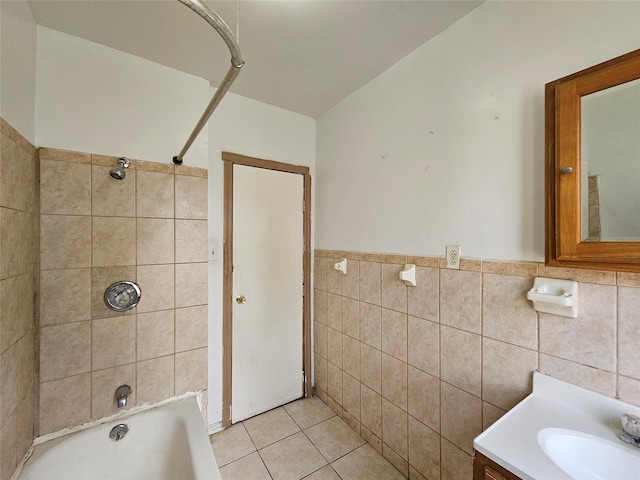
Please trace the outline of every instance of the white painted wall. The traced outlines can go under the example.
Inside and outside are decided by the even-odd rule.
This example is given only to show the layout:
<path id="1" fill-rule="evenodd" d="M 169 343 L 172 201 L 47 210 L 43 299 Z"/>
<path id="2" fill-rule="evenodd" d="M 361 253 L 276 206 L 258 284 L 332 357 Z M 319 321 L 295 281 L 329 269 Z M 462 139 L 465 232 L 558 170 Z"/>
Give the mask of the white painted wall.
<path id="1" fill-rule="evenodd" d="M 529 2 L 489 1 L 398 63 L 317 120 L 316 248 L 329 249 L 443 255 L 447 244 L 461 245 L 463 257 L 511 260 L 544 260 L 544 83 L 640 47 L 640 2 L 605 1 L 587 2 Z"/>
<path id="2" fill-rule="evenodd" d="M 217 259 L 209 262 L 209 372 L 208 409 L 209 425 L 215 425 L 222 421 L 222 301 L 223 267 L 222 247 L 223 233 L 223 164 L 221 157 L 223 150 L 244 155 L 298 165 L 309 166 L 313 178 L 316 152 L 316 122 L 314 118 L 308 117 L 230 93 L 227 93 L 209 123 L 209 237 L 217 246 L 218 254 Z M 314 216 L 314 208 L 312 204 L 312 219 Z"/>
<path id="3" fill-rule="evenodd" d="M 40 146 L 167 163 L 180 151 L 209 101 L 209 81 L 117 50 L 44 27 L 38 26 L 38 49 L 36 95 L 36 143 Z M 185 157 L 185 165 L 207 168 L 207 132 L 205 128 Z"/>
<path id="4" fill-rule="evenodd" d="M 0 115 L 29 141 L 34 145 L 35 141 L 34 129 L 36 77 L 36 24 L 30 8 L 25 0 L 18 1 L 0 1 L 0 29 L 1 33 L 0 78 Z"/>

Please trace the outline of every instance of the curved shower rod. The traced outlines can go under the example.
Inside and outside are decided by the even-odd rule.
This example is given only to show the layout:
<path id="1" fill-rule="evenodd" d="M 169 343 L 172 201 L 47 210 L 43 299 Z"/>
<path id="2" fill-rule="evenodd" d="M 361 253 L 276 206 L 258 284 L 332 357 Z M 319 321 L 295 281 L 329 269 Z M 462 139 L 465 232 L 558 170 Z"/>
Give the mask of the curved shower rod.
<path id="1" fill-rule="evenodd" d="M 237 39 L 223 20 L 201 0 L 177 0 L 181 3 L 188 7 L 199 15 L 217 31 L 227 45 L 231 54 L 231 66 L 202 115 L 200 119 L 179 154 L 173 157 L 173 163 L 179 165 L 183 163 L 183 158 L 197 136 L 205 125 L 225 94 L 229 89 L 239 73 L 241 68 L 244 64 L 241 55 Z"/>

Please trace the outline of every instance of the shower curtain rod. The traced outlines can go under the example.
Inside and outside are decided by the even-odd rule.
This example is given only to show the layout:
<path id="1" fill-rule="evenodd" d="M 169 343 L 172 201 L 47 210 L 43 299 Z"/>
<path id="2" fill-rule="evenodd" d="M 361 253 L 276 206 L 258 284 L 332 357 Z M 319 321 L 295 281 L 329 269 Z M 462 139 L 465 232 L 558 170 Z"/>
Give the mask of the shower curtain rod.
<path id="1" fill-rule="evenodd" d="M 205 125 L 225 94 L 227 92 L 238 75 L 242 66 L 244 65 L 237 40 L 234 35 L 221 17 L 200 0 L 177 0 L 181 3 L 188 7 L 199 15 L 217 31 L 227 45 L 231 54 L 231 66 L 202 115 L 194 129 L 179 154 L 173 157 L 173 163 L 179 165 L 183 163 L 183 158 L 197 136 Z"/>

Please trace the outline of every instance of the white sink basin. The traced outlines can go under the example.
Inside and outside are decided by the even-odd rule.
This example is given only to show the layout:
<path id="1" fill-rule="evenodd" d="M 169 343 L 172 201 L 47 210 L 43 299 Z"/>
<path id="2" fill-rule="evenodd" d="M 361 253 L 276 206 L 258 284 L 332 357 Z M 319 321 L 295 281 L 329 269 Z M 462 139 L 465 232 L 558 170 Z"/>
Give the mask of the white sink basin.
<path id="1" fill-rule="evenodd" d="M 636 453 L 633 447 L 612 442 L 595 436 L 572 430 L 559 428 L 545 428 L 538 433 L 538 442 L 546 455 L 561 469 L 575 480 L 640 480 L 640 448 Z"/>

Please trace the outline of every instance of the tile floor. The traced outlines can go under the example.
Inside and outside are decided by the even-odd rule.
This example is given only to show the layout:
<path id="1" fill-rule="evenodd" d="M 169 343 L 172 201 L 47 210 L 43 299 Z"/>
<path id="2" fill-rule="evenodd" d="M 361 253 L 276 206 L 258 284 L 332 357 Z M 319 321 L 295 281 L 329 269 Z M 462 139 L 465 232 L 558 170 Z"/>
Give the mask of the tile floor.
<path id="1" fill-rule="evenodd" d="M 239 423 L 211 436 L 211 442 L 223 480 L 296 480 L 304 478 L 310 480 L 401 480 L 405 477 L 369 445 L 326 405 L 317 397 L 296 401 Z"/>

